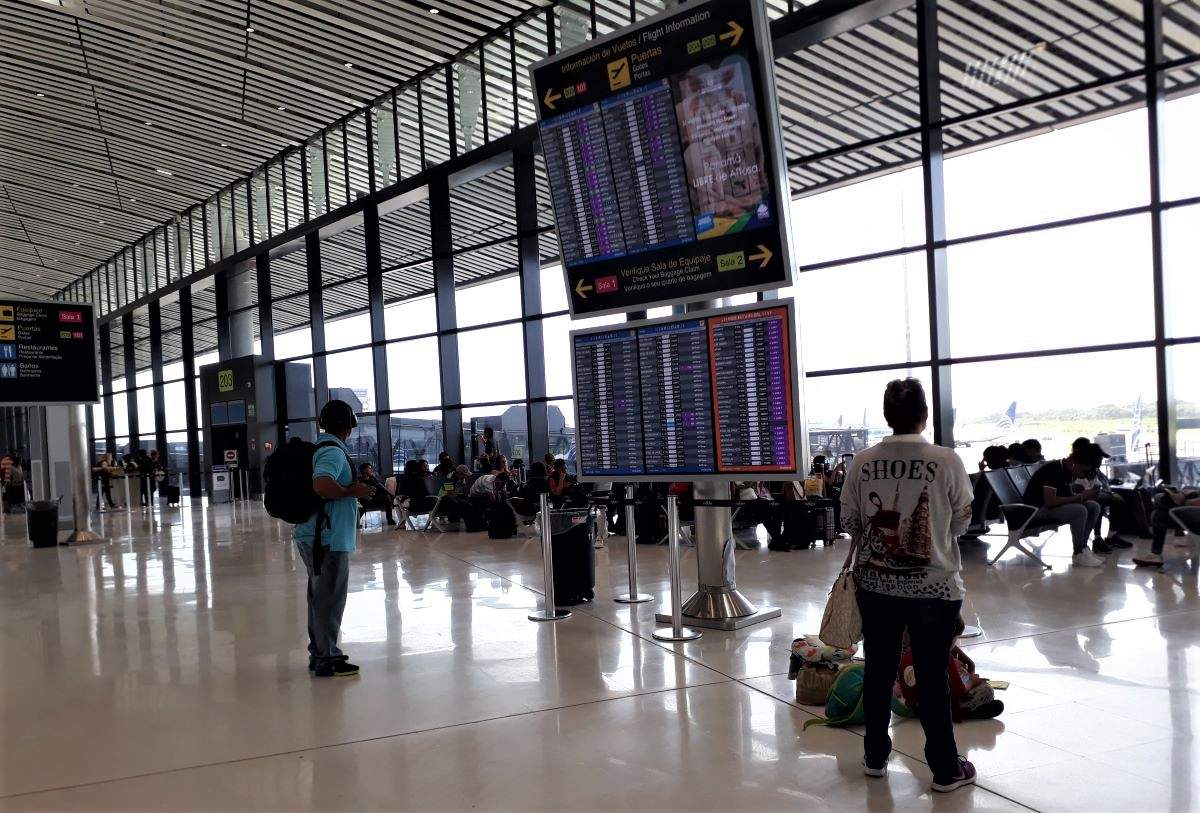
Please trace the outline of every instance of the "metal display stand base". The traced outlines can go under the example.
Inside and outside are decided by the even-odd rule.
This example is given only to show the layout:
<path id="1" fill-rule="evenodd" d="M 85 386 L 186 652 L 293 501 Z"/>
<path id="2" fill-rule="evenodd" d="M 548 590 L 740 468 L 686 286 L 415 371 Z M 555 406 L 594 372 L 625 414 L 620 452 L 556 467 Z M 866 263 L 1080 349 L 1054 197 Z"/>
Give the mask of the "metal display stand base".
<path id="1" fill-rule="evenodd" d="M 776 607 L 764 607 L 747 616 L 709 618 L 705 618 L 684 614 L 682 619 L 688 626 L 727 631 L 732 631 L 744 628 L 763 621 L 781 617 L 782 613 L 781 609 Z M 656 620 L 660 623 L 670 623 L 670 616 L 665 614 L 656 614 Z"/>
<path id="2" fill-rule="evenodd" d="M 527 616 L 528 620 L 536 622 L 543 622 L 563 620 L 571 617 L 572 613 L 569 611 L 561 609 L 556 609 L 552 614 L 544 610 L 540 610 L 530 614 Z"/>
<path id="3" fill-rule="evenodd" d="M 980 627 L 973 625 L 965 625 L 964 632 L 958 637 L 963 638 L 973 638 L 982 636 L 983 632 Z"/>
<path id="4" fill-rule="evenodd" d="M 632 595 L 627 593 L 618 596 L 613 600 L 618 603 L 627 604 L 645 603 L 651 601 L 655 598 L 649 594 L 639 593 Z"/>
<path id="5" fill-rule="evenodd" d="M 97 534 L 88 530 L 75 530 L 59 545 L 70 546 L 74 546 L 90 544 L 100 544 L 106 541 L 104 538 Z"/>
<path id="6" fill-rule="evenodd" d="M 781 609 L 776 607 L 758 608 L 735 588 L 703 585 L 683 606 L 683 621 L 689 626 L 729 631 L 740 629 L 770 619 L 781 617 Z M 670 623 L 670 615 L 660 614 L 655 617 L 662 623 Z"/>

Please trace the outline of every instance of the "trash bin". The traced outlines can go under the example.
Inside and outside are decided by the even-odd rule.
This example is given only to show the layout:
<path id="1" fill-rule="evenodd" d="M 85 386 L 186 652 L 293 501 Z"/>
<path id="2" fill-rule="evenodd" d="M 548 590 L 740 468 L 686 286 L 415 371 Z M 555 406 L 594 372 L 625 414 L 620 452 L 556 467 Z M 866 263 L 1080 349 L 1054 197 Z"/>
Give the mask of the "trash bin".
<path id="1" fill-rule="evenodd" d="M 576 605 L 594 600 L 595 572 L 595 559 L 594 544 L 596 520 L 594 514 L 586 509 L 569 509 L 550 512 L 554 574 L 555 603 L 559 606 Z"/>
<path id="2" fill-rule="evenodd" d="M 58 513 L 59 505 L 57 501 L 38 500 L 29 504 L 27 508 L 27 530 L 29 539 L 35 548 L 55 547 L 58 542 Z"/>

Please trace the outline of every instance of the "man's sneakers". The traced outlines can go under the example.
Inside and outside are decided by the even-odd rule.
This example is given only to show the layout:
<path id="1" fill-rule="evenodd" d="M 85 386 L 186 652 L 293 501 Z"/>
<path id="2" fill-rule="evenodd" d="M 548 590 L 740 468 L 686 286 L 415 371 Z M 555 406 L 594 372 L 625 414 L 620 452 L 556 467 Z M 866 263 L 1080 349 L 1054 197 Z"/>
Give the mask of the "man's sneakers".
<path id="1" fill-rule="evenodd" d="M 970 761 L 960 756 L 958 760 L 958 771 L 956 775 L 949 777 L 939 777 L 935 776 L 931 788 L 934 792 L 945 793 L 951 792 L 967 785 L 974 784 L 976 780 L 976 769 Z"/>
<path id="2" fill-rule="evenodd" d="M 887 759 L 883 760 L 877 767 L 872 765 L 865 757 L 862 762 L 862 767 L 864 775 L 875 778 L 883 778 L 887 776 Z"/>
<path id="3" fill-rule="evenodd" d="M 1164 563 L 1163 556 L 1149 552 L 1143 554 L 1135 555 L 1132 560 L 1135 565 L 1141 567 L 1162 567 Z"/>
<path id="4" fill-rule="evenodd" d="M 1085 548 L 1084 550 L 1076 554 L 1072 558 L 1072 564 L 1077 567 L 1094 568 L 1102 567 L 1103 560 Z"/>
<path id="5" fill-rule="evenodd" d="M 337 660 L 320 663 L 315 659 L 310 657 L 308 664 L 308 670 L 314 677 L 343 677 L 356 676 L 360 673 L 358 666 L 348 662 L 348 656 L 343 655 Z"/>
<path id="6" fill-rule="evenodd" d="M 313 676 L 319 678 L 359 676 L 359 667 L 347 661 L 335 661 L 318 664 L 313 672 Z"/>
<path id="7" fill-rule="evenodd" d="M 1097 555 L 1107 555 L 1112 553 L 1114 549 L 1104 540 L 1099 538 L 1093 539 L 1092 548 L 1093 553 Z"/>

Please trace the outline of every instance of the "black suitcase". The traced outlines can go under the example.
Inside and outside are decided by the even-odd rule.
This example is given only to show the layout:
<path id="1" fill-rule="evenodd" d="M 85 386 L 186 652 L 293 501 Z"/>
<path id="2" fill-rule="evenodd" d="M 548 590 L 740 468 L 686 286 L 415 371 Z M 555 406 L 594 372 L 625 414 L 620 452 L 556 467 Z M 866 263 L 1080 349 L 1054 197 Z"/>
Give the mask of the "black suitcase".
<path id="1" fill-rule="evenodd" d="M 507 503 L 501 502 L 490 508 L 487 514 L 487 533 L 489 538 L 496 539 L 508 539 L 516 536 L 517 530 L 516 519 L 512 509 Z"/>
<path id="2" fill-rule="evenodd" d="M 180 488 L 178 485 L 167 483 L 160 484 L 160 496 L 166 501 L 169 506 L 177 506 L 180 500 Z"/>
<path id="3" fill-rule="evenodd" d="M 811 548 L 816 540 L 816 511 L 807 501 L 785 500 L 780 503 L 782 511 L 782 532 L 779 540 L 772 540 L 768 547 L 773 550 L 791 550 Z"/>
<path id="4" fill-rule="evenodd" d="M 595 516 L 587 509 L 572 509 L 561 511 L 552 511 L 550 515 L 555 597 L 556 606 L 569 606 L 594 600 L 595 574 L 595 555 L 594 550 L 595 528 Z"/>

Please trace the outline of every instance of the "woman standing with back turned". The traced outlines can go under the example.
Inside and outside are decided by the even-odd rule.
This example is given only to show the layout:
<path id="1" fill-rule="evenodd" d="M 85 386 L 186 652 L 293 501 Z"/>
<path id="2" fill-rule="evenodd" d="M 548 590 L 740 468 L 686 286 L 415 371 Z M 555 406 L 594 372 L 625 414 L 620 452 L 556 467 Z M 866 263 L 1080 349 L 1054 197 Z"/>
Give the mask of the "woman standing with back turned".
<path id="1" fill-rule="evenodd" d="M 891 713 L 890 699 L 900 660 L 905 629 L 909 632 L 919 695 L 920 718 L 926 739 L 925 756 L 933 775 L 932 790 L 946 793 L 976 781 L 974 765 L 959 756 L 954 737 L 947 667 L 964 594 L 957 537 L 966 529 L 971 517 L 972 487 L 964 465 L 954 450 L 930 444 L 922 435 L 928 419 L 928 404 L 920 381 L 910 378 L 890 381 L 884 393 L 883 413 L 894 434 L 857 456 L 847 476 L 841 496 L 843 524 L 859 545 L 855 571 L 858 604 L 861 613 L 866 657 L 863 702 L 866 726 L 864 772 L 871 777 L 886 777 L 891 742 L 888 732 Z"/>

